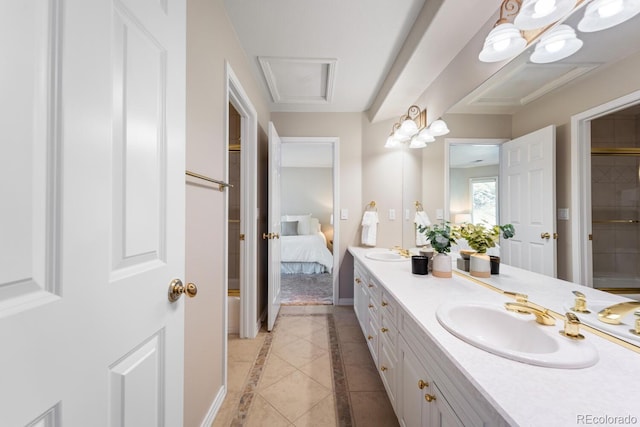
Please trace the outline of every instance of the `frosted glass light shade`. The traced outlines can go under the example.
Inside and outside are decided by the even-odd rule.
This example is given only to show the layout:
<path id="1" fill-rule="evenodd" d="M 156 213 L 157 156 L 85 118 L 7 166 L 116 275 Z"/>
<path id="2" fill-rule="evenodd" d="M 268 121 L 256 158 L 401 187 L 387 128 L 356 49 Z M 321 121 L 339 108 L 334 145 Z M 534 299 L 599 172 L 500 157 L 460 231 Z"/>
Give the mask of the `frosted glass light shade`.
<path id="1" fill-rule="evenodd" d="M 594 32 L 610 28 L 632 18 L 640 12 L 640 0 L 594 0 L 586 6 L 585 15 L 578 24 L 577 29 L 583 32 Z"/>
<path id="2" fill-rule="evenodd" d="M 427 143 L 434 142 L 435 140 L 434 136 L 432 135 L 430 129 L 428 128 L 424 128 L 418 135 L 418 137 L 422 140 Z"/>
<path id="3" fill-rule="evenodd" d="M 479 55 L 479 60 L 483 62 L 496 62 L 508 59 L 517 55 L 525 48 L 527 43 L 518 29 L 512 23 L 503 23 L 494 27 L 487 36 L 482 50 Z"/>
<path id="4" fill-rule="evenodd" d="M 577 39 L 575 31 L 568 25 L 563 24 L 558 26 L 542 36 L 530 58 L 533 63 L 548 63 L 560 60 L 573 54 L 579 50 L 583 44 L 582 40 Z"/>
<path id="5" fill-rule="evenodd" d="M 567 15 L 575 6 L 577 0 L 524 0 L 520 9 L 514 20 L 514 25 L 518 28 L 524 30 L 532 30 L 544 27 L 557 21 Z"/>
<path id="6" fill-rule="evenodd" d="M 423 148 L 427 146 L 427 143 L 417 135 L 412 138 L 410 143 L 409 148 Z"/>
<path id="7" fill-rule="evenodd" d="M 440 119 L 435 121 L 429 126 L 430 133 L 434 136 L 439 136 L 448 134 L 450 131 L 447 125 L 443 120 Z"/>
<path id="8" fill-rule="evenodd" d="M 394 148 L 400 146 L 400 141 L 396 139 L 393 135 L 392 135 L 388 137 L 386 142 L 384 146 L 386 148 Z"/>
<path id="9" fill-rule="evenodd" d="M 409 138 L 414 135 L 418 132 L 418 126 L 413 119 L 407 119 L 402 122 L 402 123 L 400 127 L 396 132 L 398 135 Z"/>

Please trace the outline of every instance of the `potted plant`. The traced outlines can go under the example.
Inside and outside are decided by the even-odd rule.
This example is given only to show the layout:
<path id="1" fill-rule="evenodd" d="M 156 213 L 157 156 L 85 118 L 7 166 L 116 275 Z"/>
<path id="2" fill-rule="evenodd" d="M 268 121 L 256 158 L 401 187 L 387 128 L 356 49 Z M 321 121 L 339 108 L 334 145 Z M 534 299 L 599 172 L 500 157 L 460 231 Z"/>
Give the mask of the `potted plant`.
<path id="1" fill-rule="evenodd" d="M 460 237 L 466 239 L 470 247 L 477 252 L 471 256 L 470 263 L 470 274 L 477 277 L 490 277 L 493 271 L 497 273 L 496 267 L 492 270 L 490 257 L 486 255 L 487 250 L 496 246 L 499 240 L 501 231 L 503 239 L 509 239 L 515 235 L 515 229 L 512 224 L 498 225 L 488 227 L 483 224 L 464 224 L 460 226 Z M 499 258 L 495 257 L 493 262 L 499 262 Z"/>
<path id="2" fill-rule="evenodd" d="M 459 236 L 459 228 L 452 226 L 447 220 L 441 224 L 435 224 L 428 226 L 418 226 L 419 231 L 424 234 L 437 254 L 433 257 L 433 276 L 440 277 L 448 278 L 452 277 L 451 259 L 450 254 L 452 244 L 455 244 L 456 240 Z"/>

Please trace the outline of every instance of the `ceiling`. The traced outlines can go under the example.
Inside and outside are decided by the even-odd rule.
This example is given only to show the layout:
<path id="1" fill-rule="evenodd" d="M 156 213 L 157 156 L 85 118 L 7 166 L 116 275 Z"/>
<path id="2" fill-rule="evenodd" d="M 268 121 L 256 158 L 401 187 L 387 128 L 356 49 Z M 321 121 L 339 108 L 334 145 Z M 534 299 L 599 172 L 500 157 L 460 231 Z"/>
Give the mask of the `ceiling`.
<path id="1" fill-rule="evenodd" d="M 254 76 L 261 84 L 271 112 L 367 112 L 372 121 L 397 118 L 419 99 L 469 42 L 488 31 L 498 15 L 500 0 L 394 0 L 329 0 L 317 1 L 273 0 L 224 0 L 227 13 L 250 63 Z M 583 49 L 566 60 L 546 65 L 530 64 L 527 53 L 510 62 L 456 105 L 449 112 L 512 114 L 520 107 L 608 62 L 617 60 L 640 50 L 640 15 L 614 29 L 578 36 L 585 41 Z M 578 12 L 566 21 L 573 24 L 583 13 Z M 634 42 L 620 42 L 621 34 Z"/>
<path id="2" fill-rule="evenodd" d="M 489 18 L 497 13 L 498 4 L 496 0 L 477 0 L 470 3 L 466 0 L 373 0 L 334 0 L 314 1 L 276 0 L 224 0 L 225 8 L 242 46 L 248 57 L 255 77 L 261 83 L 272 112 L 355 112 L 370 111 L 370 118 L 383 119 L 400 116 L 413 104 L 456 54 Z M 453 19 L 457 20 L 456 25 L 450 25 Z"/>

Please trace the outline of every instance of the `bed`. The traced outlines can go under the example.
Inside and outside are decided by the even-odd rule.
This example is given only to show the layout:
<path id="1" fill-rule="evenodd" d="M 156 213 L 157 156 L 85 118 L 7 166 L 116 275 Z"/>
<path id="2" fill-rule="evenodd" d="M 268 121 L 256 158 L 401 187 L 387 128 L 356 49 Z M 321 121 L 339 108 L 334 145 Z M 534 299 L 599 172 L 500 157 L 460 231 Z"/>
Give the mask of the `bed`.
<path id="1" fill-rule="evenodd" d="M 281 274 L 310 274 L 331 273 L 333 268 L 333 255 L 327 247 L 327 243 L 325 235 L 320 230 L 320 226 L 318 220 L 309 216 L 289 216 L 283 217 L 281 235 Z"/>

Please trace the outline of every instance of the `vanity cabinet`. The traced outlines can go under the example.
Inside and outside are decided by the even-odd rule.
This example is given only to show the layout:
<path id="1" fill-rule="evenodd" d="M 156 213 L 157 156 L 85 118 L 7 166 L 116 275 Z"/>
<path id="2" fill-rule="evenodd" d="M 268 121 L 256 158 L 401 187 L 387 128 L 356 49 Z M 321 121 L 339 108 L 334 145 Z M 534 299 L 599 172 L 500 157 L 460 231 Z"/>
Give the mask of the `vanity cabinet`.
<path id="1" fill-rule="evenodd" d="M 373 360 L 377 367 L 388 396 L 400 423 L 404 427 L 438 427 L 442 426 L 479 427 L 486 425 L 455 385 L 448 380 L 449 373 L 437 363 L 428 348 L 428 339 L 409 315 L 382 284 L 367 271 L 366 267 L 356 260 L 354 268 L 354 309 L 364 334 Z"/>

